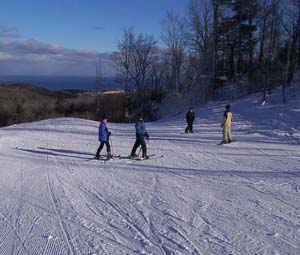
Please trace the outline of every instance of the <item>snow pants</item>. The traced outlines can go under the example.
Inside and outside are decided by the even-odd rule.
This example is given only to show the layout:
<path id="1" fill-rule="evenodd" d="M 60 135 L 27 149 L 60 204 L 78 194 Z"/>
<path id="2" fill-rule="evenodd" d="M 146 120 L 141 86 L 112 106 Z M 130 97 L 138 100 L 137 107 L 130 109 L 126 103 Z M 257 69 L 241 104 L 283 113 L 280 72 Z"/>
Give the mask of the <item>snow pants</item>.
<path id="1" fill-rule="evenodd" d="M 193 122 L 189 122 L 187 123 L 188 125 L 186 129 L 185 128 L 185 133 L 191 132 L 192 134 L 193 130 Z"/>
<path id="2" fill-rule="evenodd" d="M 223 141 L 229 142 L 230 140 L 231 142 L 231 127 L 229 126 L 224 126 L 223 129 Z"/>
<path id="3" fill-rule="evenodd" d="M 102 150 L 104 146 L 105 143 L 107 150 L 107 154 L 109 155 L 111 154 L 111 150 L 109 141 L 105 141 L 107 142 L 101 142 L 99 147 L 96 153 L 96 157 L 99 157 Z"/>
<path id="4" fill-rule="evenodd" d="M 134 156 L 136 153 L 137 148 L 140 146 L 142 146 L 142 155 L 144 158 L 147 154 L 147 149 L 145 141 L 144 136 L 140 135 L 136 135 L 136 140 L 131 152 L 131 156 Z"/>

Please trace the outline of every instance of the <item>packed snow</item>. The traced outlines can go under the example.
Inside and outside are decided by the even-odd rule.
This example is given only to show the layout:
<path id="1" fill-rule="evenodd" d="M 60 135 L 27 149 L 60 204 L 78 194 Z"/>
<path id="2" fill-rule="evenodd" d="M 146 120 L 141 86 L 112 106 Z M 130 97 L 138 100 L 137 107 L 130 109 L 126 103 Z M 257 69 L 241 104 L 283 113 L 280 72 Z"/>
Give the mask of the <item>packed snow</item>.
<path id="1" fill-rule="evenodd" d="M 261 97 L 253 96 L 232 103 L 234 118 L 232 131 L 234 143 L 218 146 L 222 137 L 220 125 L 225 102 L 212 103 L 196 109 L 195 134 L 184 134 L 185 125 L 184 112 L 157 122 L 146 123 L 150 137 L 148 148 L 149 154 L 155 154 L 151 160 L 139 161 L 127 158 L 135 140 L 134 124 L 108 124 L 112 134 L 113 154 L 122 156 L 111 161 L 92 161 L 99 143 L 97 137 L 99 123 L 80 119 L 66 118 L 16 125 L 0 129 L 0 254 L 113 254 L 204 254 L 300 254 L 300 97 L 296 91 L 285 106 L 280 102 L 278 94 L 269 95 L 266 103 L 262 104 Z"/>

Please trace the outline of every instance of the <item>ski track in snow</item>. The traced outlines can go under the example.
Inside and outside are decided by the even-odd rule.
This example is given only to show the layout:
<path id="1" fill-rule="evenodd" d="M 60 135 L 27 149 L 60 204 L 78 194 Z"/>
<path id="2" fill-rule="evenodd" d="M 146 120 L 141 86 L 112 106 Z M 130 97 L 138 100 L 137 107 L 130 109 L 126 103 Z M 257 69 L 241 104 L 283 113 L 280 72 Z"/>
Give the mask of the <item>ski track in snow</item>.
<path id="1" fill-rule="evenodd" d="M 147 125 L 151 139 L 148 145 L 149 154 L 155 153 L 157 157 L 146 162 L 126 159 L 134 142 L 134 124 L 110 124 L 114 154 L 124 156 L 110 161 L 86 161 L 94 155 L 97 148 L 97 122 L 77 119 L 57 119 L 18 125 L 0 129 L 0 254 L 135 254 L 196 254 L 300 254 L 300 172 L 299 127 L 292 125 L 287 112 L 274 123 L 265 118 L 263 122 L 256 122 L 248 109 L 239 107 L 244 101 L 238 101 L 235 105 L 233 132 L 235 142 L 228 145 L 217 146 L 222 136 L 219 121 L 224 105 L 210 104 L 198 110 L 203 114 L 195 121 L 195 134 L 184 134 L 185 123 L 183 114 Z M 288 107 L 294 108 L 298 105 L 294 103 Z"/>

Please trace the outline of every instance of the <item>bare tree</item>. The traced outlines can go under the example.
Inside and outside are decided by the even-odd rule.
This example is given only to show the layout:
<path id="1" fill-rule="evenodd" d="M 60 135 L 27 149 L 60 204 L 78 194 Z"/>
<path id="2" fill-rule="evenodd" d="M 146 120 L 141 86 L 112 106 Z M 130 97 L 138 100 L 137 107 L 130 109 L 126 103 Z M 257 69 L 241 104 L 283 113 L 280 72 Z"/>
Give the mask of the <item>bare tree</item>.
<path id="1" fill-rule="evenodd" d="M 132 27 L 124 30 L 122 40 L 119 42 L 118 47 L 118 51 L 113 54 L 113 58 L 116 65 L 115 65 L 117 73 L 117 78 L 120 83 L 125 83 L 125 90 L 127 93 L 130 89 L 130 69 L 132 65 L 132 58 L 134 47 L 134 32 Z"/>
<path id="2" fill-rule="evenodd" d="M 103 77 L 102 64 L 100 56 L 99 55 L 98 60 L 96 64 L 96 84 L 95 88 L 97 91 L 101 90 L 102 87 L 103 89 Z"/>
<path id="3" fill-rule="evenodd" d="M 161 39 L 168 49 L 171 61 L 171 74 L 170 76 L 172 80 L 173 87 L 176 93 L 180 93 L 182 85 L 182 68 L 184 63 L 185 57 L 185 53 L 187 44 L 186 37 L 186 31 L 185 22 L 176 14 L 172 12 L 168 12 L 165 19 L 162 22 L 162 26 Z"/>
<path id="4" fill-rule="evenodd" d="M 212 66 L 213 64 L 212 71 L 213 76 L 212 85 L 212 91 L 213 99 L 215 99 L 216 95 L 215 96 L 216 90 L 216 83 L 215 79 L 217 75 L 217 57 L 218 45 L 219 31 L 218 27 L 219 23 L 219 15 L 220 1 L 218 0 L 212 0 L 213 8 L 213 61 Z"/>
<path id="5" fill-rule="evenodd" d="M 297 64 L 297 56 L 299 56 L 299 51 L 297 54 L 297 49 L 300 50 L 300 1 L 298 0 L 295 1 L 291 0 L 290 5 L 286 5 L 283 12 L 285 16 L 283 20 L 284 33 L 285 37 L 285 48 L 287 49 L 285 70 L 284 81 L 282 85 L 282 99 L 285 104 L 286 102 L 285 87 L 291 83 L 293 79 Z"/>
<path id="6" fill-rule="evenodd" d="M 129 74 L 135 83 L 137 89 L 139 90 L 143 89 L 147 80 L 150 79 L 151 71 L 151 67 L 156 47 L 155 49 L 156 42 L 152 36 L 140 34 L 135 38 L 132 57 L 133 64 L 129 70 Z"/>
<path id="7" fill-rule="evenodd" d="M 197 87 L 197 89 L 201 89 L 200 93 L 207 93 L 207 78 L 212 76 L 213 66 L 213 58 L 212 54 L 213 50 L 212 44 L 213 34 L 213 15 L 212 4 L 211 0 L 190 0 L 188 8 L 189 14 L 188 18 L 189 20 L 189 33 L 188 35 L 190 51 L 189 62 L 190 68 L 188 73 L 192 84 L 194 84 L 193 87 Z"/>
<path id="8" fill-rule="evenodd" d="M 123 37 L 118 46 L 118 51 L 114 55 L 114 59 L 116 63 L 116 68 L 118 75 L 121 80 L 125 82 L 126 87 L 127 91 L 132 82 L 137 90 L 142 90 L 145 86 L 146 81 L 150 79 L 152 59 L 155 53 L 155 48 L 156 42 L 152 36 L 140 34 L 136 36 L 132 27 L 124 30 Z"/>
<path id="9" fill-rule="evenodd" d="M 213 28 L 213 15 L 211 3 L 209 0 L 190 0 L 189 7 L 189 26 L 190 30 L 189 37 L 191 48 L 197 55 L 208 55 L 209 45 L 211 41 L 211 37 Z"/>

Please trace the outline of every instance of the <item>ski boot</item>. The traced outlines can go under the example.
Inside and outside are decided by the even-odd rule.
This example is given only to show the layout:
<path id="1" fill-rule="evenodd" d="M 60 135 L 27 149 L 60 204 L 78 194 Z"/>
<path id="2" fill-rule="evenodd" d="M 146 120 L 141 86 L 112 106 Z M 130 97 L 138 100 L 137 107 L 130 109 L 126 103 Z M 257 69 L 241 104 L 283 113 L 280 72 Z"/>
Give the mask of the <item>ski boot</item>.
<path id="1" fill-rule="evenodd" d="M 149 156 L 145 155 L 146 156 L 142 156 L 138 159 L 141 160 L 145 160 L 149 159 Z"/>
<path id="2" fill-rule="evenodd" d="M 112 160 L 113 159 L 113 155 L 109 153 L 107 155 L 107 160 Z"/>

